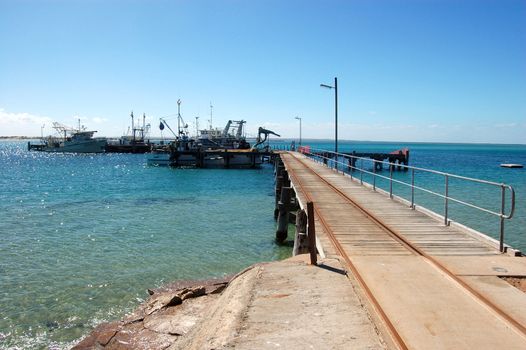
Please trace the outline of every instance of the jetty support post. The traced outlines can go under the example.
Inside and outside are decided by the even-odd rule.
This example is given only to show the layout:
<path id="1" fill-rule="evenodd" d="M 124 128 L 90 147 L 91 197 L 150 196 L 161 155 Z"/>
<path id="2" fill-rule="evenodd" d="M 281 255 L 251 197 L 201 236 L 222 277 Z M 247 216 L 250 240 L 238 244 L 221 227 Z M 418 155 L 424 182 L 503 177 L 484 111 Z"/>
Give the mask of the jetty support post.
<path id="1" fill-rule="evenodd" d="M 307 213 L 302 209 L 298 209 L 296 213 L 296 217 L 295 224 L 296 228 L 295 233 L 295 237 L 293 251 L 293 256 L 301 254 L 305 254 L 309 252 L 309 245 L 307 233 Z"/>
<path id="2" fill-rule="evenodd" d="M 284 167 L 285 166 L 283 166 L 278 169 L 278 176 L 276 182 L 276 189 L 275 193 L 276 197 L 275 201 L 275 210 L 274 215 L 276 220 L 278 217 L 279 210 L 278 205 L 279 199 L 281 198 L 282 194 L 282 188 L 285 187 L 289 187 L 291 186 L 291 182 L 287 172 Z M 288 202 L 291 202 L 290 198 Z M 289 209 L 290 211 L 290 207 L 289 205 Z"/>
<path id="3" fill-rule="evenodd" d="M 281 170 L 281 175 L 283 178 L 283 186 L 286 187 L 290 187 L 291 185 L 291 181 L 289 177 L 288 172 L 284 169 Z"/>
<path id="4" fill-rule="evenodd" d="M 276 177 L 275 194 L 275 203 L 274 218 L 276 219 L 278 218 L 279 210 L 279 201 L 283 186 L 283 178 L 282 176 L 278 176 Z"/>
<path id="5" fill-rule="evenodd" d="M 279 211 L 278 205 L 283 185 L 284 187 L 284 181 L 283 172 L 285 168 L 280 157 L 276 157 L 275 162 L 275 202 L 274 219 L 277 219 Z"/>
<path id="6" fill-rule="evenodd" d="M 317 252 L 316 243 L 315 228 L 314 211 L 314 207 L 313 202 L 309 201 L 307 204 L 307 208 L 308 230 L 308 234 L 309 248 L 311 265 L 317 265 Z"/>
<path id="7" fill-rule="evenodd" d="M 286 240 L 288 233 L 289 216 L 289 212 L 291 197 L 292 187 L 282 187 L 281 192 L 281 198 L 278 204 L 278 221 L 276 233 L 276 241 L 280 244 Z"/>

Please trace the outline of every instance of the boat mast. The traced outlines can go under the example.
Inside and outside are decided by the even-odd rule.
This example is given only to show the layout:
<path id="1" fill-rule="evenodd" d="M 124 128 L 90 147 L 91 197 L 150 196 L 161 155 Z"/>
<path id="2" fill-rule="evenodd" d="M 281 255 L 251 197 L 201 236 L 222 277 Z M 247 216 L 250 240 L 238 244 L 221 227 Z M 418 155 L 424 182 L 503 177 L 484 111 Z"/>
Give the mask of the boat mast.
<path id="1" fill-rule="evenodd" d="M 212 119 L 213 115 L 212 110 L 213 110 L 213 106 L 211 102 L 210 103 L 210 121 L 209 119 L 210 125 L 210 130 L 212 130 L 213 124 L 212 125 L 213 117 Z"/>
<path id="2" fill-rule="evenodd" d="M 199 135 L 199 126 L 198 122 L 199 116 L 197 116 L 195 117 L 196 123 L 196 139 Z"/>
<path id="3" fill-rule="evenodd" d="M 134 118 L 133 111 L 131 111 L 131 117 L 132 121 L 131 125 L 132 131 L 132 140 L 135 141 L 135 135 Z"/>
<path id="4" fill-rule="evenodd" d="M 180 123 L 181 119 L 180 110 L 181 101 L 179 98 L 177 102 L 178 108 L 178 135 L 177 137 L 179 138 L 181 134 L 181 127 Z"/>
<path id="5" fill-rule="evenodd" d="M 145 113 L 143 113 L 143 124 L 141 132 L 141 138 L 144 142 L 145 134 Z"/>

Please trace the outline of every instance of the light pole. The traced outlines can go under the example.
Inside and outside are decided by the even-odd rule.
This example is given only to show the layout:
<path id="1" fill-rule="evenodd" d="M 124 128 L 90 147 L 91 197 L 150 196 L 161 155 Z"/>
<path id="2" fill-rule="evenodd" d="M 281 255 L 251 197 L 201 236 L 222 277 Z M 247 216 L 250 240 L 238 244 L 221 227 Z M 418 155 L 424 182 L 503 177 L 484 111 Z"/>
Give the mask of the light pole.
<path id="1" fill-rule="evenodd" d="M 338 151 L 338 94 L 337 81 L 337 77 L 335 77 L 334 80 L 334 86 L 332 86 L 325 84 L 320 84 L 321 87 L 323 87 L 336 90 L 335 91 L 335 153 L 339 152 Z"/>
<path id="2" fill-rule="evenodd" d="M 302 118 L 298 116 L 296 116 L 295 119 L 299 120 L 299 145 L 301 148 L 302 142 Z"/>

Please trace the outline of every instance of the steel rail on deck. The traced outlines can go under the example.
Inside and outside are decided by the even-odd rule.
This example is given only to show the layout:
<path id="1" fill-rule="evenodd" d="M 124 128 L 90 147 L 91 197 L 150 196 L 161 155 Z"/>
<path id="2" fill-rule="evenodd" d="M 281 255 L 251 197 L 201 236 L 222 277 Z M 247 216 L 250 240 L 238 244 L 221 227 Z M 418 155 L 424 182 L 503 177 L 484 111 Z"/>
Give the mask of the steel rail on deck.
<path id="1" fill-rule="evenodd" d="M 431 264 L 442 271 L 474 297 L 489 308 L 495 312 L 497 316 L 507 322 L 526 337 L 526 327 L 509 315 L 499 307 L 480 293 L 474 289 L 434 258 L 408 240 L 401 234 L 389 226 L 374 214 L 357 203 L 346 194 L 336 187 L 308 165 L 302 160 L 294 157 L 295 160 L 326 184 L 350 204 L 370 219 L 374 223 L 382 229 L 394 239 L 400 242 L 409 250 L 419 255 Z M 407 348 L 405 344 L 363 279 L 347 254 L 336 238 L 331 228 L 326 222 L 315 206 L 315 211 L 318 217 L 329 237 L 338 251 L 348 264 L 372 302 L 388 326 L 390 331 L 393 335 L 402 348 Z M 310 195 L 304 188 L 292 169 L 288 169 L 289 175 L 292 174 L 296 182 L 295 184 L 299 186 L 306 197 L 315 203 Z"/>
<path id="2" fill-rule="evenodd" d="M 467 177 L 444 172 L 401 164 L 382 161 L 319 149 L 303 147 L 299 152 L 316 160 L 320 158 L 335 165 L 333 167 L 338 171 L 338 164 L 341 164 L 342 169 L 346 167 L 351 169 L 350 175 L 353 179 L 352 171 L 356 170 L 360 172 L 360 181 L 363 185 L 363 173 L 368 174 L 373 176 L 373 188 L 376 192 L 376 177 L 381 178 L 389 181 L 389 197 L 393 198 L 393 183 L 403 185 L 411 188 L 411 208 L 415 209 L 415 190 L 419 190 L 444 199 L 444 225 L 448 226 L 450 222 L 449 217 L 450 201 L 474 209 L 499 217 L 499 251 L 504 253 L 505 249 L 504 235 L 505 237 L 504 221 L 513 217 L 515 210 L 515 191 L 511 185 Z M 501 195 L 500 212 L 493 211 L 462 200 L 449 195 L 449 179 L 453 178 L 474 183 L 482 184 L 500 188 Z M 423 187 L 415 185 L 415 171 L 439 175 L 444 177 L 444 193 L 439 193 Z M 409 183 L 393 178 L 393 171 L 394 167 L 399 167 L 404 169 L 411 170 L 411 183 Z M 388 165 L 390 170 L 389 177 L 376 173 L 376 164 Z M 338 160 L 340 158 L 349 160 L 353 159 L 352 163 L 355 164 L 358 159 L 362 166 L 356 167 Z M 363 163 L 364 160 L 373 163 L 373 172 L 363 169 Z M 509 212 L 506 214 L 505 210 L 506 206 L 506 189 L 510 192 Z M 336 156 L 334 157 L 324 156 L 323 154 L 331 154 Z"/>
<path id="3" fill-rule="evenodd" d="M 357 269 L 335 236 L 328 224 L 320 213 L 317 205 L 314 205 L 314 210 L 326 233 L 336 249 L 345 261 L 351 270 L 354 277 L 355 277 L 374 307 L 386 325 L 389 332 L 400 349 L 407 350 L 408 348 L 404 341 L 389 318 Z M 289 176 L 294 184 L 299 187 L 306 198 L 307 202 L 311 202 L 315 204 L 310 194 L 305 190 L 301 181 L 299 181 L 293 169 L 288 168 L 287 171 Z M 310 169 L 311 168 L 303 164 L 306 168 Z"/>

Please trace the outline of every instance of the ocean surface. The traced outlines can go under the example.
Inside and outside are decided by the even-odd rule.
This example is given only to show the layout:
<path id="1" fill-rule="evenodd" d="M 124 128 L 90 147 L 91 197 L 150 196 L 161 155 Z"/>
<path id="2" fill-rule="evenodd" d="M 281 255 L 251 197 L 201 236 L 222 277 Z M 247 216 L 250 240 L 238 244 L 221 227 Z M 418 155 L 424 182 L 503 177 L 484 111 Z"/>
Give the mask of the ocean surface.
<path id="1" fill-rule="evenodd" d="M 255 170 L 193 169 L 173 169 L 146 166 L 146 155 L 111 154 L 81 155 L 28 152 L 24 141 L 0 141 L 0 349 L 67 349 L 100 322 L 120 318 L 148 296 L 146 290 L 177 279 L 199 279 L 232 274 L 255 262 L 281 259 L 291 255 L 291 248 L 274 244 L 273 193 L 273 168 L 267 165 Z M 507 169 L 498 167 L 501 162 L 526 163 L 526 145 L 490 145 L 354 142 L 341 141 L 339 145 L 340 151 L 388 152 L 407 146 L 410 150 L 410 165 L 438 170 L 512 185 L 516 192 L 516 216 L 506 224 L 506 243 L 526 252 L 526 169 Z M 450 180 L 450 195 L 498 211 L 500 207 L 500 190 Z M 451 204 L 450 218 L 498 238 L 498 218 Z M 443 178 L 416 172 L 415 184 L 443 192 Z M 444 200 L 419 191 L 415 195 L 416 203 L 442 213 Z M 312 147 L 331 150 L 335 145 L 329 141 L 303 140 Z M 394 193 L 406 197 L 410 194 L 405 186 L 394 185 Z M 410 182 L 410 173 L 394 172 L 394 178 Z M 388 189 L 388 181 L 378 179 L 377 186 Z M 276 141 L 275 145 L 288 147 L 289 143 Z M 389 177 L 389 171 L 384 169 L 383 174 Z"/>

